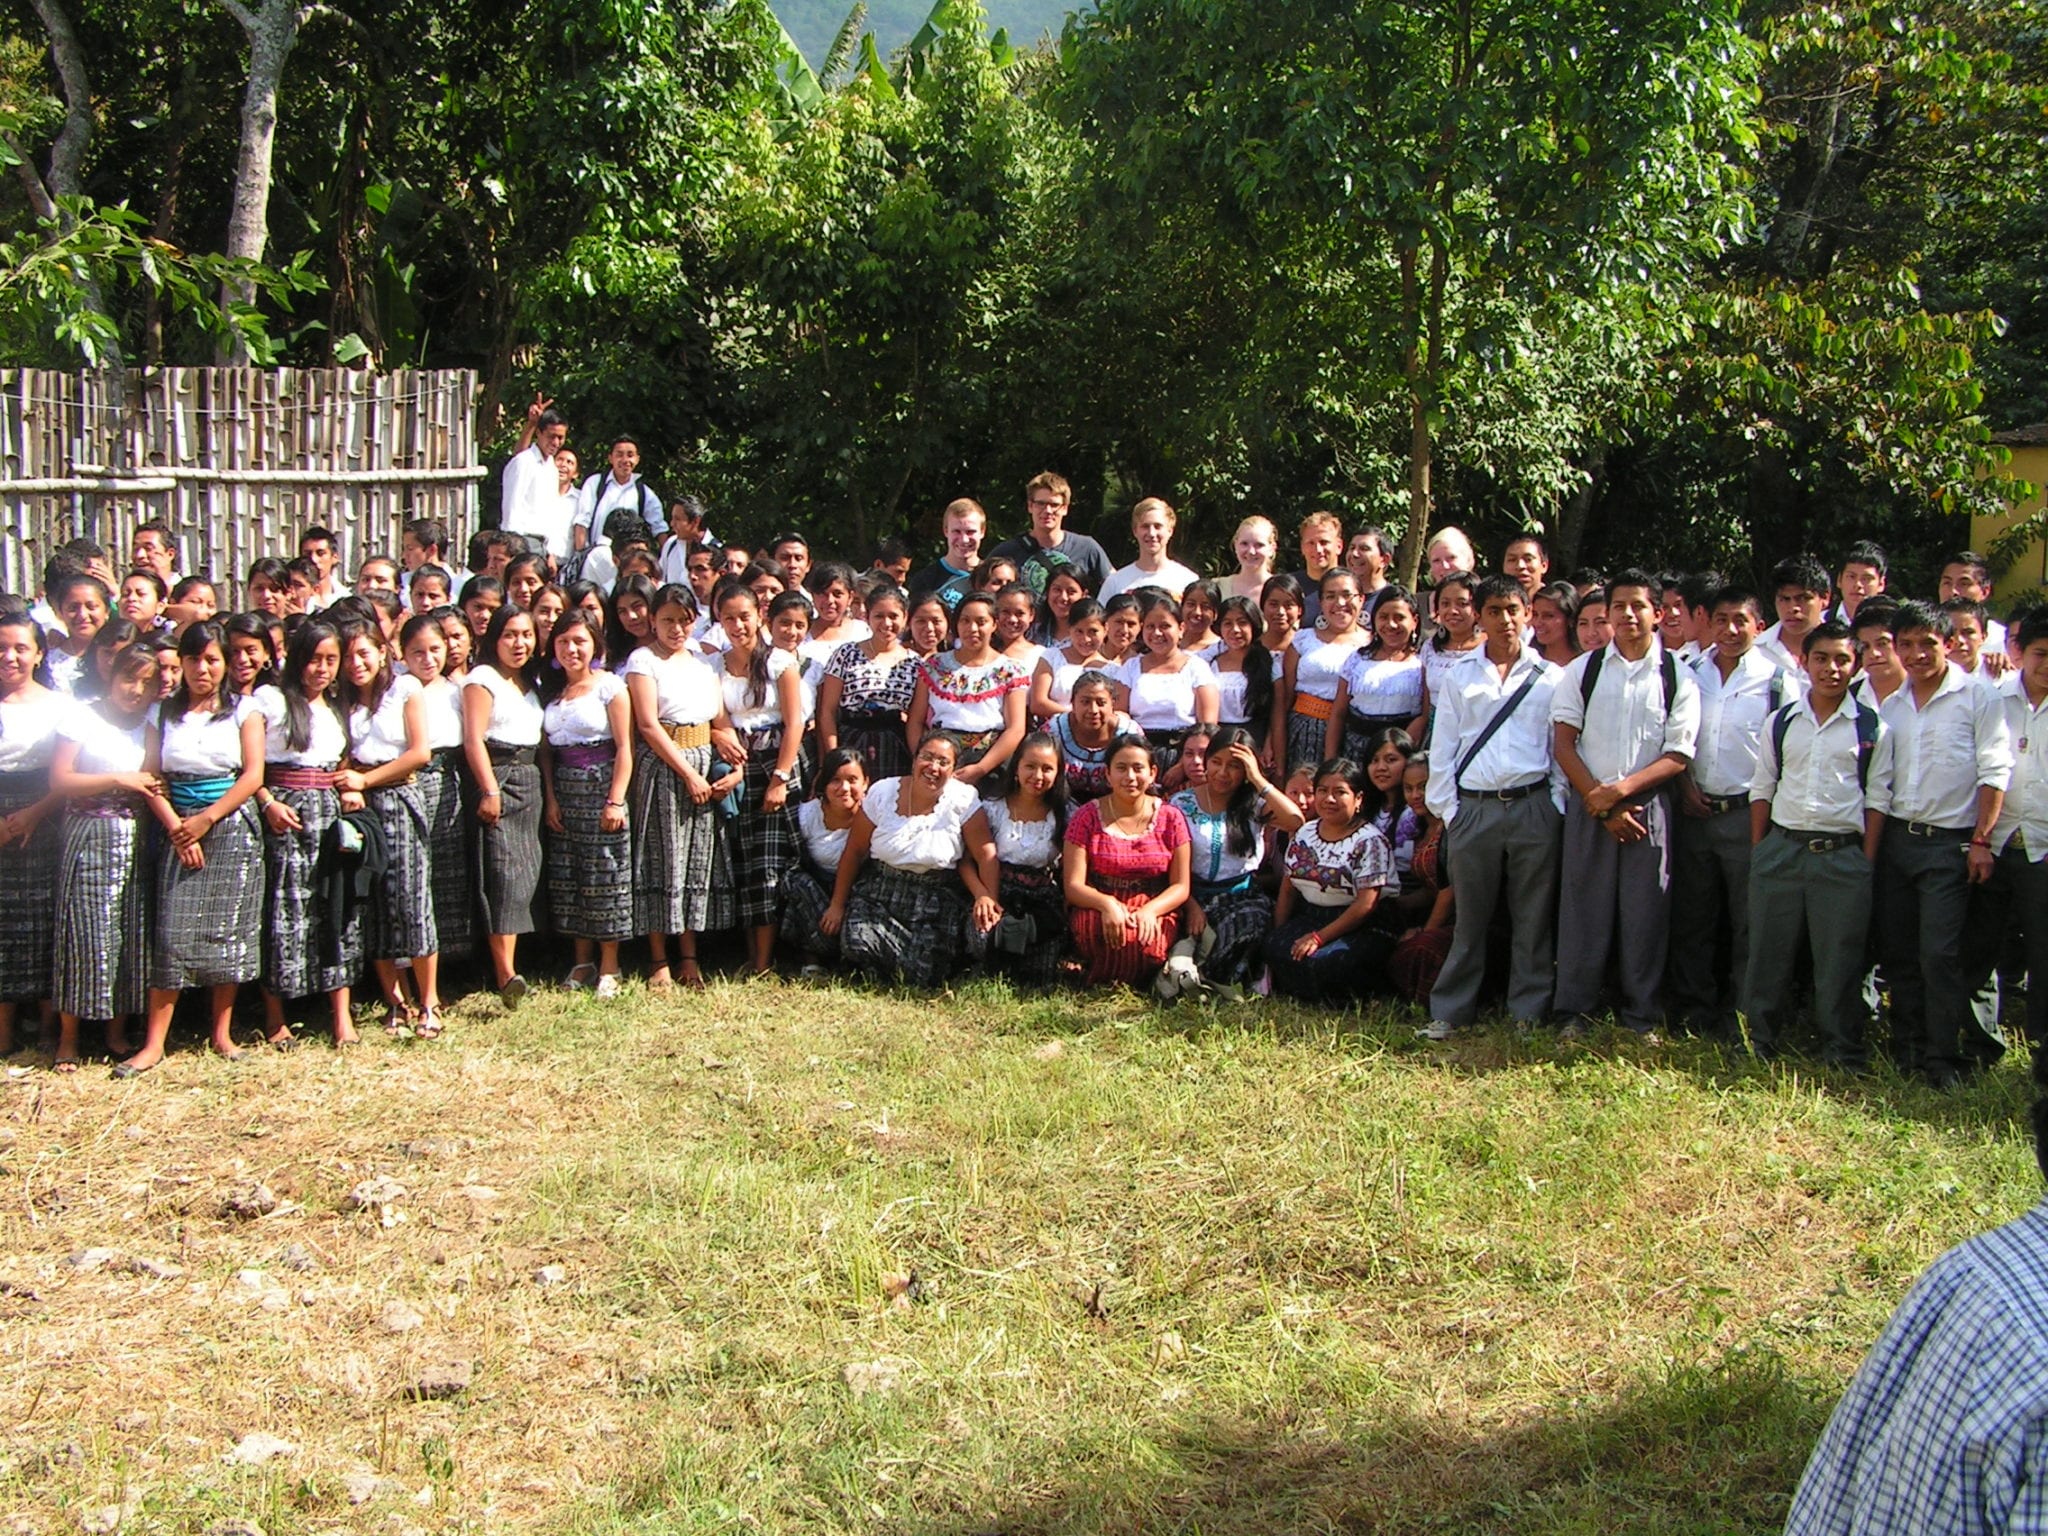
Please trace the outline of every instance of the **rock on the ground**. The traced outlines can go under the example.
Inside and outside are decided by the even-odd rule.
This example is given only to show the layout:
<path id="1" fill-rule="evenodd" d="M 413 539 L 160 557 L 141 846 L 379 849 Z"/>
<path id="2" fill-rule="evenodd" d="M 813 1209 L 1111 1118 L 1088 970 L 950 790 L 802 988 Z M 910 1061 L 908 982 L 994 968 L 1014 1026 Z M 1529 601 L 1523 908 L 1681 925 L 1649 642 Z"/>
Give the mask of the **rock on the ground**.
<path id="1" fill-rule="evenodd" d="M 228 1464 L 253 1466 L 262 1464 L 278 1457 L 294 1455 L 298 1448 L 295 1444 L 275 1435 L 259 1431 L 244 1436 L 222 1459 Z"/>
<path id="2" fill-rule="evenodd" d="M 278 1196 L 264 1183 L 256 1182 L 237 1186 L 229 1192 L 224 1201 L 225 1214 L 235 1218 L 247 1220 L 269 1215 L 279 1207 Z"/>
<path id="3" fill-rule="evenodd" d="M 401 1395 L 418 1400 L 437 1400 L 453 1397 L 469 1390 L 473 1382 L 474 1370 L 472 1362 L 465 1359 L 458 1359 L 423 1369 L 415 1381 Z"/>
<path id="4" fill-rule="evenodd" d="M 69 1268 L 82 1273 L 90 1273 L 106 1267 L 120 1258 L 119 1251 L 104 1247 L 88 1247 L 69 1254 L 65 1261 Z"/>
<path id="5" fill-rule="evenodd" d="M 256 1521 L 240 1518 L 234 1518 L 213 1523 L 205 1528 L 204 1536 L 265 1536 L 263 1529 Z"/>
<path id="6" fill-rule="evenodd" d="M 386 1175 L 376 1175 L 355 1185 L 342 1202 L 344 1210 L 355 1211 L 386 1207 L 407 1196 L 408 1191 L 404 1185 Z"/>
<path id="7" fill-rule="evenodd" d="M 379 1323 L 386 1331 L 400 1333 L 419 1328 L 425 1321 L 424 1315 L 403 1301 L 394 1300 L 386 1303 L 379 1312 Z"/>
<path id="8" fill-rule="evenodd" d="M 177 1264 L 144 1256 L 131 1256 L 123 1267 L 130 1273 L 147 1278 L 163 1280 L 175 1280 L 183 1276 L 185 1270 Z"/>
<path id="9" fill-rule="evenodd" d="M 80 1529 L 89 1536 L 107 1536 L 118 1529 L 127 1511 L 120 1505 L 86 1507 L 79 1515 Z"/>
<path id="10" fill-rule="evenodd" d="M 567 1278 L 565 1266 L 557 1263 L 552 1263 L 540 1267 L 534 1274 L 534 1282 L 546 1289 L 564 1284 Z"/>
<path id="11" fill-rule="evenodd" d="M 299 1243 L 293 1242 L 284 1246 L 277 1254 L 277 1261 L 280 1266 L 299 1273 L 309 1272 L 318 1267 L 317 1261 L 308 1249 Z"/>

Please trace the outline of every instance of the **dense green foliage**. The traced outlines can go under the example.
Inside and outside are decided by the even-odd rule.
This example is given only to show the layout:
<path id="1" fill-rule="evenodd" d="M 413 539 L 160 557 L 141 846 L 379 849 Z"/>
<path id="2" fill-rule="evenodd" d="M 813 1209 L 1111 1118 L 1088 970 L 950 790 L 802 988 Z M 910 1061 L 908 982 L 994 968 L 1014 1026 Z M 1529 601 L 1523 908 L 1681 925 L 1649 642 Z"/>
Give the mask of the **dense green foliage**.
<path id="1" fill-rule="evenodd" d="M 222 315 L 201 301 L 227 223 L 247 49 L 224 0 L 11 0 L 11 38 L 0 38 L 0 145 L 59 189 L 71 165 L 79 200 L 39 219 L 33 189 L 0 195 L 0 342 L 8 361 L 202 360 L 228 326 L 280 361 L 477 367 L 486 434 L 509 440 L 508 406 L 540 387 L 567 409 L 586 458 L 612 430 L 642 433 L 659 484 L 706 493 L 727 531 L 804 522 L 851 546 L 897 531 L 929 539 L 945 500 L 976 494 L 1010 527 L 1025 475 L 1051 465 L 1076 481 L 1081 523 L 1123 546 L 1122 508 L 1155 493 L 1183 507 L 1185 554 L 1214 562 L 1238 516 L 1260 510 L 1289 526 L 1314 504 L 1404 529 L 1457 520 L 1492 542 L 1523 525 L 1550 531 L 1562 564 L 1619 558 L 1744 566 L 1869 533 L 1895 548 L 1911 578 L 1967 534 L 1963 513 L 1998 496 L 1991 432 L 2048 416 L 2047 9 L 2042 0 L 1863 0 L 1846 8 L 1792 0 L 1107 0 L 1040 49 L 1045 9 L 943 0 L 911 24 L 884 4 L 835 14 L 754 0 L 527 0 L 311 9 L 282 76 L 264 282 L 256 312 Z M 75 31 L 90 108 L 46 55 L 55 14 Z M 90 271 L 64 253 L 100 231 Z"/>

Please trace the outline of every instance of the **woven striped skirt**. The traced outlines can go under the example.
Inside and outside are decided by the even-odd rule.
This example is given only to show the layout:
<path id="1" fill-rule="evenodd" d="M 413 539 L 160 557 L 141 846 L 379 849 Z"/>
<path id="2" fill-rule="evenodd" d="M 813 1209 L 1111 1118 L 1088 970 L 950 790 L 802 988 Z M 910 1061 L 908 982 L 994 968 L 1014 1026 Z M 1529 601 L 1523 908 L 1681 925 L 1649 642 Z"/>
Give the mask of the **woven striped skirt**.
<path id="1" fill-rule="evenodd" d="M 899 777 L 909 773 L 912 759 L 907 746 L 906 728 L 901 715 L 886 712 L 858 713 L 842 710 L 838 718 L 840 745 L 859 754 L 865 766 L 870 784 L 886 777 Z"/>
<path id="2" fill-rule="evenodd" d="M 456 767 L 452 757 L 438 754 L 414 782 L 428 831 L 427 845 L 435 939 L 439 954 L 445 959 L 465 957 L 474 947 L 474 809 L 465 777 Z"/>
<path id="3" fill-rule="evenodd" d="M 1029 917 L 1034 929 L 1032 941 L 1021 955 L 1000 948 L 1000 929 L 977 933 L 970 921 L 964 929 L 967 958 L 1031 986 L 1047 986 L 1057 978 L 1067 944 L 1067 915 L 1058 865 L 1032 870 L 1005 863 L 1000 866 L 998 899 L 1007 917 Z"/>
<path id="4" fill-rule="evenodd" d="M 547 876 L 550 907 L 556 932 L 586 940 L 617 941 L 636 933 L 633 852 L 630 825 L 614 833 L 603 830 L 600 819 L 614 778 L 612 762 L 575 768 L 557 760 L 554 770 L 555 798 L 565 830 L 548 834 Z"/>
<path id="5" fill-rule="evenodd" d="M 1382 730 L 1392 728 L 1406 730 L 1413 716 L 1394 716 L 1370 717 L 1347 711 L 1340 743 L 1340 754 L 1363 766 L 1367 763 L 1369 743 L 1372 737 Z"/>
<path id="6" fill-rule="evenodd" d="M 166 839 L 158 840 L 159 850 L 150 987 L 175 991 L 188 987 L 238 984 L 256 979 L 263 969 L 259 943 L 264 921 L 265 871 L 263 836 L 252 799 L 210 830 L 199 844 L 205 861 L 200 869 L 186 869 Z"/>
<path id="7" fill-rule="evenodd" d="M 539 929 L 543 862 L 541 841 L 543 798 L 539 767 L 532 763 L 507 763 L 494 767 L 501 795 L 501 815 L 494 825 L 479 825 L 476 844 L 477 894 L 484 933 L 496 935 L 519 935 Z"/>
<path id="8" fill-rule="evenodd" d="M 1262 966 L 1262 946 L 1274 920 L 1275 900 L 1248 881 L 1224 887 L 1205 895 L 1198 886 L 1195 893 L 1209 927 L 1216 933 L 1216 945 L 1200 966 L 1204 979 L 1215 986 L 1248 983 Z"/>
<path id="9" fill-rule="evenodd" d="M 1298 764 L 1318 765 L 1325 760 L 1327 719 L 1315 717 L 1291 711 L 1287 718 L 1286 741 L 1286 760 L 1282 771 L 1290 771 Z"/>
<path id="10" fill-rule="evenodd" d="M 392 961 L 436 954 L 439 949 L 430 847 L 432 831 L 421 777 L 410 782 L 371 790 L 366 797 L 367 808 L 377 817 L 387 844 L 387 866 L 375 901 L 370 903 L 364 926 L 364 945 L 373 959 Z"/>
<path id="11" fill-rule="evenodd" d="M 51 996 L 54 928 L 53 891 L 61 834 L 62 816 L 46 815 L 25 844 L 0 849 L 0 1002 L 19 1002 Z M 13 814 L 43 799 L 48 791 L 48 774 L 43 769 L 0 775 L 0 816 Z"/>
<path id="12" fill-rule="evenodd" d="M 1092 908 L 1069 908 L 1069 927 L 1075 948 L 1086 969 L 1086 980 L 1093 985 L 1122 983 L 1135 987 L 1150 981 L 1165 962 L 1179 935 L 1180 913 L 1176 911 L 1160 919 L 1158 940 L 1148 945 L 1130 941 L 1115 947 L 1108 944 L 1104 935 L 1102 914 Z M 1128 908 L 1135 908 L 1150 900 L 1154 893 L 1139 889 L 1110 892 Z"/>
<path id="13" fill-rule="evenodd" d="M 781 889 L 782 910 L 781 938 L 814 963 L 832 963 L 840 956 L 840 936 L 823 934 L 819 926 L 820 920 L 830 904 L 835 876 L 820 870 L 806 858 L 791 865 L 784 873 Z"/>
<path id="14" fill-rule="evenodd" d="M 850 897 L 841 936 L 842 952 L 848 965 L 880 981 L 899 980 L 914 987 L 931 988 L 943 983 L 956 967 L 970 904 L 957 870 L 945 869 L 927 873 L 904 872 L 871 859 L 860 872 Z"/>
<path id="15" fill-rule="evenodd" d="M 634 930 L 642 934 L 700 933 L 734 926 L 739 906 L 730 880 L 722 877 L 729 864 L 723 845 L 728 827 L 713 803 L 694 805 L 678 776 L 643 744 L 637 749 L 630 787 L 633 847 Z M 713 782 L 727 771 L 710 746 L 677 749 L 691 769 Z"/>
<path id="16" fill-rule="evenodd" d="M 730 870 L 737 895 L 739 923 L 748 928 L 777 925 L 782 874 L 799 858 L 802 844 L 795 820 L 795 807 L 801 800 L 806 768 L 800 753 L 782 810 L 768 812 L 761 807 L 780 748 L 780 731 L 774 729 L 750 737 L 740 813 L 733 821 Z"/>
<path id="17" fill-rule="evenodd" d="M 353 985 L 362 970 L 362 906 L 351 902 L 345 911 L 334 911 L 322 887 L 321 844 L 340 814 L 338 794 L 331 789 L 272 788 L 272 795 L 299 815 L 301 828 L 281 834 L 265 834 L 266 900 L 263 982 L 278 997 L 289 999 L 336 991 Z"/>
<path id="18" fill-rule="evenodd" d="M 61 1013 L 88 1020 L 112 1020 L 144 1009 L 149 978 L 152 884 L 144 865 L 151 828 L 136 814 L 74 814 L 66 819 L 56 883 L 54 1002 Z"/>

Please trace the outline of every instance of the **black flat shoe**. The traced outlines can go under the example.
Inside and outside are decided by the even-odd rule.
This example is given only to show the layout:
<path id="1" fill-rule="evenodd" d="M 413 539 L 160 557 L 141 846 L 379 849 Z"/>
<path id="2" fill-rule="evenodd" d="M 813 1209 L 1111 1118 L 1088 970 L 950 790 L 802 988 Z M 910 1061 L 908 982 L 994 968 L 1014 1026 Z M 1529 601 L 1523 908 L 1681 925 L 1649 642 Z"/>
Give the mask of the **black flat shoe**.
<path id="1" fill-rule="evenodd" d="M 140 1066 L 124 1061 L 113 1066 L 110 1075 L 115 1080 L 130 1080 L 141 1076 L 153 1070 L 155 1064 Z"/>

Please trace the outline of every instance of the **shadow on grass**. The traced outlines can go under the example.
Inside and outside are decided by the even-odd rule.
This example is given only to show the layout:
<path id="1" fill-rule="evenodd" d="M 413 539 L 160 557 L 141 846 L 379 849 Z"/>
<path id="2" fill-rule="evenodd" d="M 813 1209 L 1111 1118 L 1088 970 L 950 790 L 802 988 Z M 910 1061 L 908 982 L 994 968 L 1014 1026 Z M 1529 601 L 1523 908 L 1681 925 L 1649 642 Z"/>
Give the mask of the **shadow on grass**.
<path id="1" fill-rule="evenodd" d="M 1600 1533 L 1763 1533 L 1780 1528 L 1803 1465 L 1833 1403 L 1835 1387 L 1795 1379 L 1769 1354 L 1737 1353 L 1709 1365 L 1673 1367 L 1660 1381 L 1603 1401 L 1566 1403 L 1503 1428 L 1475 1430 L 1456 1421 L 1366 1403 L 1334 1430 L 1286 1411 L 1264 1418 L 1171 1417 L 1117 1426 L 1091 1425 L 1051 1443 L 1016 1425 L 969 1449 L 932 1435 L 900 1407 L 848 1405 L 828 1444 L 811 1443 L 814 1456 L 840 1466 L 835 1477 L 786 1463 L 780 1506 L 791 1496 L 820 1529 L 888 1531 L 894 1536 L 1071 1536 L 1107 1532 L 1261 1536 L 1297 1532 Z M 701 1487 L 686 1456 L 661 1458 L 642 1478 L 616 1488 L 608 1519 L 572 1521 L 574 1531 L 696 1530 L 685 1513 Z"/>
<path id="2" fill-rule="evenodd" d="M 917 1536 L 1036 1536 L 1105 1531 L 1194 1531 L 1251 1535 L 1286 1531 L 1637 1532 L 1761 1532 L 1779 1529 L 1804 1462 L 1832 1404 L 1832 1391 L 1791 1379 L 1773 1356 L 1733 1356 L 1711 1367 L 1675 1369 L 1657 1385 L 1600 1403 L 1561 1407 L 1511 1428 L 1477 1433 L 1442 1421 L 1399 1412 L 1377 1417 L 1370 1431 L 1338 1441 L 1292 1425 L 1207 1421 L 1170 1432 L 1130 1466 L 1037 1490 L 1035 1469 L 1018 1468 L 1018 1486 L 1031 1490 L 985 1516 L 903 1525 Z"/>

